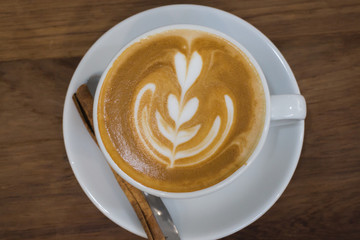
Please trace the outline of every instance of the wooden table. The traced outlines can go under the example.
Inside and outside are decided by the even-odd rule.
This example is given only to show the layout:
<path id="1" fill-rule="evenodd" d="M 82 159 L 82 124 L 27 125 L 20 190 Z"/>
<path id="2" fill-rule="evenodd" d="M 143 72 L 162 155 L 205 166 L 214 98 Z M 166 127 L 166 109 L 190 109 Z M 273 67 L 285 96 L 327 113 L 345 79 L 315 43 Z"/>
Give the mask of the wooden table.
<path id="1" fill-rule="evenodd" d="M 108 220 L 87 198 L 74 177 L 65 152 L 62 133 L 62 113 L 65 94 L 72 75 L 81 58 L 94 41 L 115 24 L 136 13 L 151 8 L 180 1 L 96 1 L 82 0 L 60 1 L 43 0 L 35 1 L 0 1 L 0 184 L 1 188 L 0 205 L 0 239 L 141 239 Z M 308 110 L 304 146 L 299 164 L 293 178 L 285 192 L 273 207 L 257 221 L 241 231 L 231 235 L 227 239 L 360 239 L 360 97 L 360 2 L 355 0 L 344 1 L 330 0 L 315 1 L 307 0 L 285 1 L 280 0 L 252 1 L 215 1 L 198 1 L 198 4 L 213 6 L 232 13 L 251 23 L 271 39 L 284 55 L 294 72 L 301 90 L 307 101 Z"/>

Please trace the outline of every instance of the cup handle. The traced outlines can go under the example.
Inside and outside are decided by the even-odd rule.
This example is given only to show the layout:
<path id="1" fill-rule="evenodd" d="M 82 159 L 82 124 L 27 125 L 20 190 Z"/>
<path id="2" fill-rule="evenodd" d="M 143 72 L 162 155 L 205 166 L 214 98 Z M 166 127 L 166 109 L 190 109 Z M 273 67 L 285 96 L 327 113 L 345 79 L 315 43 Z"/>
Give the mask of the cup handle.
<path id="1" fill-rule="evenodd" d="M 306 105 L 305 98 L 301 95 L 293 94 L 289 94 L 287 95 L 274 95 L 270 96 L 271 116 L 270 118 L 272 122 L 273 121 L 286 120 L 286 122 L 288 122 L 292 120 L 303 120 L 305 119 L 307 110 L 306 109 Z"/>

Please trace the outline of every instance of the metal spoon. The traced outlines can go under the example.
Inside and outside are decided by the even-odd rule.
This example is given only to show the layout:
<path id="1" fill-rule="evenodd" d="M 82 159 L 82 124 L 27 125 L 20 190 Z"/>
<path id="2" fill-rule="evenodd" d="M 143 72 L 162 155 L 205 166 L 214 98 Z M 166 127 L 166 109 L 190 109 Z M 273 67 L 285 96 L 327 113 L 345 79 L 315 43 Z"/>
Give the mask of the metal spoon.
<path id="1" fill-rule="evenodd" d="M 144 195 L 149 204 L 152 211 L 159 225 L 159 226 L 163 233 L 166 239 L 175 240 L 180 240 L 180 237 L 177 229 L 166 207 L 163 202 L 159 197 L 143 192 Z"/>

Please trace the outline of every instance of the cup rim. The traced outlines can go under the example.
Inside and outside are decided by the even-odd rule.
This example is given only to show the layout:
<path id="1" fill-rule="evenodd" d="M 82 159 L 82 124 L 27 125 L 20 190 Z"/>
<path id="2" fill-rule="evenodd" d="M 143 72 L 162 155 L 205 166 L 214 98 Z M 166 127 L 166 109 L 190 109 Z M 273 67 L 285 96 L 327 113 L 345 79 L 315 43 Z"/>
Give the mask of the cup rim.
<path id="1" fill-rule="evenodd" d="M 159 197 L 180 199 L 193 198 L 203 196 L 219 190 L 232 182 L 247 169 L 250 164 L 256 159 L 264 144 L 269 130 L 270 120 L 270 95 L 269 90 L 265 76 L 257 61 L 245 47 L 233 38 L 215 29 L 199 25 L 189 24 L 173 24 L 157 28 L 146 32 L 133 39 L 118 51 L 111 60 L 102 74 L 97 86 L 96 91 L 94 96 L 93 113 L 94 130 L 97 141 L 101 151 L 109 164 L 124 180 L 140 190 Z M 144 185 L 133 179 L 120 168 L 112 159 L 103 142 L 99 131 L 97 113 L 99 96 L 105 79 L 114 62 L 128 47 L 141 40 L 147 37 L 163 32 L 177 29 L 186 29 L 204 31 L 221 37 L 229 41 L 241 50 L 255 68 L 259 76 L 263 87 L 266 105 L 265 108 L 265 116 L 263 128 L 261 136 L 254 150 L 245 163 L 228 177 L 221 181 L 204 189 L 188 192 L 169 192 L 151 188 Z"/>

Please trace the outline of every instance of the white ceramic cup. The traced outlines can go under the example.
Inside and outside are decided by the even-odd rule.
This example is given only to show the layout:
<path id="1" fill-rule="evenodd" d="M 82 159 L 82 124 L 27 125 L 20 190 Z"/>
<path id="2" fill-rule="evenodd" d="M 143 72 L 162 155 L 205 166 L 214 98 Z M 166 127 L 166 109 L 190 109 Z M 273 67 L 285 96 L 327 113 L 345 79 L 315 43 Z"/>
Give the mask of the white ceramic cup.
<path id="1" fill-rule="evenodd" d="M 239 43 L 235 40 L 221 32 L 210 28 L 197 25 L 192 25 L 183 24 L 179 25 L 171 25 L 155 29 L 144 34 L 136 38 L 130 42 L 118 52 L 108 65 L 106 69 L 103 73 L 98 84 L 94 99 L 93 112 L 93 116 L 95 135 L 101 150 L 111 167 L 125 180 L 137 188 L 147 193 L 161 197 L 172 198 L 189 198 L 201 196 L 213 192 L 222 188 L 226 185 L 230 183 L 245 171 L 250 164 L 254 161 L 264 145 L 269 129 L 270 121 L 284 122 L 288 123 L 292 121 L 304 120 L 306 116 L 306 105 L 304 97 L 300 95 L 291 94 L 287 95 L 274 95 L 270 96 L 269 89 L 264 75 L 259 65 L 251 54 Z M 98 102 L 101 89 L 107 74 L 116 59 L 130 46 L 144 38 L 166 31 L 175 29 L 188 29 L 205 31 L 206 32 L 217 35 L 229 41 L 235 45 L 246 54 L 248 58 L 256 69 L 260 77 L 264 89 L 266 105 L 266 111 L 264 125 L 262 134 L 256 147 L 252 154 L 248 159 L 246 163 L 242 166 L 230 176 L 222 181 L 210 187 L 191 192 L 168 192 L 150 188 L 134 180 L 123 171 L 118 166 L 112 159 L 103 143 L 99 132 L 99 128 L 97 118 Z"/>

